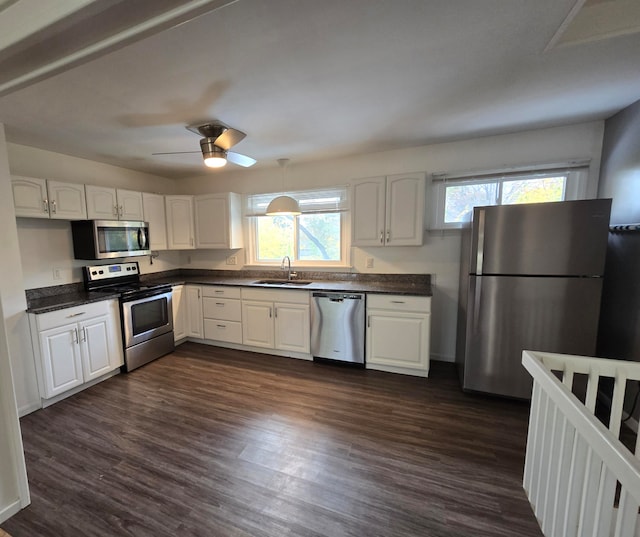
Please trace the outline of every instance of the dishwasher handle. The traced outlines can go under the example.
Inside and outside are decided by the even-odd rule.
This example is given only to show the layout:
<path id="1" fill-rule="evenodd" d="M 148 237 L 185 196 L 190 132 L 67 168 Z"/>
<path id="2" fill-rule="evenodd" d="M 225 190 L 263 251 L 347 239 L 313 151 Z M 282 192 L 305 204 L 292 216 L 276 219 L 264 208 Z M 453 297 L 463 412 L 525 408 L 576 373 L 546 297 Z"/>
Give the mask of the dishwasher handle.
<path id="1" fill-rule="evenodd" d="M 312 292 L 312 298 L 323 298 L 327 299 L 332 302 L 342 302 L 345 300 L 362 300 L 365 296 L 361 294 L 339 293 Z"/>

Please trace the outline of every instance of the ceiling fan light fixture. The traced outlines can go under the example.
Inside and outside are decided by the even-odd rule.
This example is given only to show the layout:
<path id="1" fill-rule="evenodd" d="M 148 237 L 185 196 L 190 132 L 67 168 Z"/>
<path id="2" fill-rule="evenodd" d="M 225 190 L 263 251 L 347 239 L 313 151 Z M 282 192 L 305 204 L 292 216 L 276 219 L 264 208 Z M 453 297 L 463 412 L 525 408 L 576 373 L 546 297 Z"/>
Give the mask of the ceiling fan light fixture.
<path id="1" fill-rule="evenodd" d="M 265 214 L 269 216 L 286 215 L 296 216 L 302 214 L 297 200 L 289 196 L 283 195 L 275 198 L 269 203 Z"/>
<path id="2" fill-rule="evenodd" d="M 204 163 L 207 167 L 214 168 L 220 168 L 225 166 L 227 162 L 226 158 L 217 156 L 212 156 L 214 157 L 205 157 L 204 159 Z"/>
<path id="3" fill-rule="evenodd" d="M 213 168 L 220 168 L 225 166 L 227 162 L 227 151 L 214 144 L 215 138 L 203 138 L 200 142 L 202 152 L 205 166 Z"/>

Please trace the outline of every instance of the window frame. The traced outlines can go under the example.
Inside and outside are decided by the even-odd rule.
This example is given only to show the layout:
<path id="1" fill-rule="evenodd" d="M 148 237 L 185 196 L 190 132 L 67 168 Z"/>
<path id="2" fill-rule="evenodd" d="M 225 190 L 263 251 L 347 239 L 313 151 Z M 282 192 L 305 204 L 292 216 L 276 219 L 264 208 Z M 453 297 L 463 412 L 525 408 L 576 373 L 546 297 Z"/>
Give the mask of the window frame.
<path id="1" fill-rule="evenodd" d="M 280 268 L 281 259 L 269 261 L 258 259 L 258 219 L 267 216 L 259 213 L 254 202 L 256 198 L 262 200 L 266 197 L 272 198 L 279 195 L 287 195 L 297 199 L 308 199 L 316 194 L 325 195 L 333 191 L 339 195 L 341 201 L 334 208 L 304 210 L 304 203 L 300 204 L 303 209 L 303 215 L 324 214 L 336 213 L 340 215 L 340 259 L 328 261 L 318 260 L 298 260 L 299 215 L 294 217 L 294 251 L 290 261 L 298 268 L 320 269 L 351 268 L 350 256 L 351 248 L 351 222 L 349 206 L 349 187 L 339 186 L 316 189 L 312 189 L 294 192 L 281 192 L 266 194 L 250 194 L 245 196 L 244 205 L 245 217 L 248 222 L 246 236 L 248 248 L 246 248 L 247 266 Z"/>
<path id="2" fill-rule="evenodd" d="M 470 221 L 460 222 L 444 222 L 445 215 L 446 193 L 448 187 L 466 185 L 498 183 L 495 205 L 502 205 L 503 187 L 504 183 L 517 180 L 530 180 L 563 176 L 566 177 L 562 201 L 585 199 L 587 195 L 588 167 L 573 168 L 523 171 L 517 172 L 476 174 L 476 177 L 470 175 L 449 177 L 443 174 L 436 174 L 432 175 L 431 194 L 431 204 L 430 229 L 436 230 L 461 229 L 470 225 Z"/>

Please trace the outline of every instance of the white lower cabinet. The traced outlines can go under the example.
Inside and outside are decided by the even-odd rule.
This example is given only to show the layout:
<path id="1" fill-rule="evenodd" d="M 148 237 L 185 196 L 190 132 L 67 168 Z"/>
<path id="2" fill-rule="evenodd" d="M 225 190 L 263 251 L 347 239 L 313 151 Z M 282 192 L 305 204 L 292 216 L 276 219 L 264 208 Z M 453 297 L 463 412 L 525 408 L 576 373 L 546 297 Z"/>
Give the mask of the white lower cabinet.
<path id="1" fill-rule="evenodd" d="M 38 315 L 30 314 L 30 321 L 35 352 L 40 392 L 42 399 L 50 399 L 74 388 L 99 378 L 123 365 L 123 355 L 121 339 L 118 301 L 110 300 L 55 311 Z"/>
<path id="2" fill-rule="evenodd" d="M 384 295 L 368 294 L 367 299 L 366 368 L 427 377 L 429 370 L 430 318 L 430 297 L 395 295 Z"/>
<path id="3" fill-rule="evenodd" d="M 257 347 L 308 354 L 310 350 L 309 292 L 294 290 L 275 290 L 251 288 L 242 288 L 242 344 Z"/>
<path id="4" fill-rule="evenodd" d="M 177 342 L 187 337 L 186 328 L 186 295 L 184 291 L 185 285 L 177 285 L 172 287 L 172 309 L 174 329 L 174 342 Z"/>
<path id="5" fill-rule="evenodd" d="M 204 339 L 238 344 L 242 344 L 242 320 L 241 295 L 240 288 L 225 286 L 203 286 L 202 290 L 203 296 Z"/>
<path id="6" fill-rule="evenodd" d="M 202 298 L 202 291 L 201 286 L 195 285 L 186 285 L 185 289 L 186 291 L 186 335 L 192 338 L 203 339 L 203 321 Z"/>

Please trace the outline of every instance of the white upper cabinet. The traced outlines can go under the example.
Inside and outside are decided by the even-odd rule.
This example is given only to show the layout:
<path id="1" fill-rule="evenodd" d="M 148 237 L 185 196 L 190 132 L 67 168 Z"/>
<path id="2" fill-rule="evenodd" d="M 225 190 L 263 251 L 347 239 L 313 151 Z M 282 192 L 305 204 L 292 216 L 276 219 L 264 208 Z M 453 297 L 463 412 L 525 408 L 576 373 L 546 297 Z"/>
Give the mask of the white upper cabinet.
<path id="1" fill-rule="evenodd" d="M 423 245 L 425 193 L 425 173 L 416 173 L 352 180 L 352 245 L 357 246 L 394 246 Z"/>
<path id="2" fill-rule="evenodd" d="M 194 198 L 195 218 L 195 235 L 197 248 L 216 249 L 237 249 L 243 247 L 241 204 L 241 195 L 234 193 L 223 193 L 221 194 L 213 194 L 199 195 Z"/>
<path id="3" fill-rule="evenodd" d="M 91 185 L 86 185 L 87 207 L 88 219 L 128 220 L 137 221 L 144 221 L 143 202 L 142 193 L 134 191 Z"/>
<path id="4" fill-rule="evenodd" d="M 165 196 L 166 208 L 168 249 L 195 249 L 194 232 L 193 203 L 193 196 L 181 195 L 174 195 L 170 196 Z"/>
<path id="5" fill-rule="evenodd" d="M 150 246 L 150 250 L 167 250 L 167 237 L 166 216 L 164 196 L 159 194 L 143 193 L 142 196 L 144 219 L 149 224 Z"/>
<path id="6" fill-rule="evenodd" d="M 84 185 L 28 177 L 12 176 L 12 185 L 14 204 L 16 216 L 25 217 L 45 218 L 75 220 L 87 218 L 85 198 Z"/>

